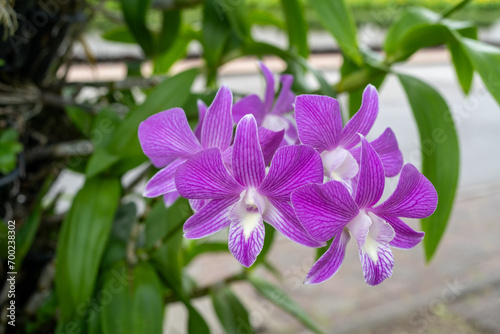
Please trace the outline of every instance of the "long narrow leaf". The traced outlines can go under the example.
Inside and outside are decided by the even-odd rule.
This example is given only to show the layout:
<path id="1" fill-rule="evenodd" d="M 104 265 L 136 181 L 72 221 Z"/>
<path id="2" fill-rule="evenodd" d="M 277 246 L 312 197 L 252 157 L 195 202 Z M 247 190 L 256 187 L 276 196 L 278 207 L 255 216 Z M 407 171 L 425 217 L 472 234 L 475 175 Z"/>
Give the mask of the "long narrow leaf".
<path id="1" fill-rule="evenodd" d="M 420 80 L 410 76 L 399 74 L 398 76 L 407 94 L 420 134 L 422 157 L 422 170 L 424 174 L 433 184 L 437 190 L 439 201 L 435 213 L 430 217 L 422 220 L 422 228 L 426 234 L 424 240 L 424 245 L 427 261 L 431 259 L 435 252 L 444 233 L 453 206 L 459 174 L 459 144 L 452 116 L 444 99 L 435 89 Z"/>

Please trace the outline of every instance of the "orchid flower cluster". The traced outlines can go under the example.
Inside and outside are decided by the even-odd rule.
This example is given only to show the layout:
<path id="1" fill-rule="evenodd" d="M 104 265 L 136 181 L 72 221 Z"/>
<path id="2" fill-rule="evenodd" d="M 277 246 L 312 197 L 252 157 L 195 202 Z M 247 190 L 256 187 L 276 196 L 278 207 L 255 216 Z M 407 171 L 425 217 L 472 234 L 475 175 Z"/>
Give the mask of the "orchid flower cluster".
<path id="1" fill-rule="evenodd" d="M 362 104 L 358 112 L 343 126 L 339 102 L 331 97 L 315 95 L 301 95 L 296 97 L 290 89 L 294 78 L 288 74 L 281 77 L 281 89 L 275 101 L 274 78 L 268 68 L 260 64 L 267 83 L 264 100 L 255 95 L 249 95 L 233 105 L 232 92 L 222 85 L 208 109 L 202 102 L 198 102 L 199 122 L 193 132 L 183 110 L 178 107 L 153 115 L 139 126 L 139 138 L 144 152 L 160 171 L 147 183 L 144 196 L 149 197 L 163 196 L 167 207 L 180 196 L 188 199 L 194 213 L 184 224 L 184 236 L 189 239 L 203 238 L 229 227 L 228 249 L 243 266 L 251 267 L 264 245 L 264 221 L 292 241 L 308 247 L 324 247 L 331 241 L 329 247 L 308 272 L 305 283 L 312 284 L 324 282 L 338 271 L 343 261 L 347 244 L 352 236 L 357 243 L 365 280 L 369 285 L 377 285 L 392 275 L 394 260 L 391 247 L 406 249 L 412 248 L 422 240 L 424 233 L 415 231 L 399 218 L 424 218 L 433 214 L 437 204 L 437 194 L 432 184 L 411 164 L 405 165 L 393 131 L 389 128 L 371 143 L 365 138 L 375 122 L 378 112 L 378 97 L 376 89 L 370 85 L 364 90 Z M 386 178 L 399 175 L 399 184 L 387 200 L 380 204 Z M 233 138 L 234 123 L 236 130 Z"/>

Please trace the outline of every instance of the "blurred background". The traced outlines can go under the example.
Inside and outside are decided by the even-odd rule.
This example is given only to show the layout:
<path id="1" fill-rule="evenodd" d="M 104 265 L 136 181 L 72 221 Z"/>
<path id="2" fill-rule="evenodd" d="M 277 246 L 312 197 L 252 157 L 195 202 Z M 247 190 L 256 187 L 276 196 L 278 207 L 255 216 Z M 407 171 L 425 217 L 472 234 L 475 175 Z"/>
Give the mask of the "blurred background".
<path id="1" fill-rule="evenodd" d="M 0 230 L 1 254 L 0 333 L 368 333 L 500 333 L 500 207 L 500 0 L 410 0 L 308 0 L 154 0 L 148 1 L 0 0 Z M 441 200 L 436 215 L 422 222 L 407 220 L 411 227 L 426 231 L 425 243 L 410 250 L 394 250 L 395 266 L 393 277 L 373 288 L 364 282 L 355 244 L 349 244 L 346 259 L 338 274 L 322 285 L 306 286 L 301 283 L 317 257 L 316 250 L 294 244 L 278 234 L 271 236 L 261 260 L 252 270 L 244 271 L 227 250 L 227 234 L 218 234 L 206 240 L 189 241 L 182 238 L 182 224 L 191 213 L 187 200 L 179 200 L 168 210 L 161 199 L 142 198 L 145 181 L 157 171 L 142 153 L 137 138 L 137 124 L 152 114 L 173 107 L 183 107 L 192 126 L 197 123 L 196 99 L 211 102 L 219 85 L 227 84 L 237 99 L 253 92 L 263 97 L 265 83 L 256 60 L 260 60 L 274 72 L 276 81 L 280 73 L 293 73 L 295 94 L 312 93 L 329 95 L 339 99 L 346 119 L 359 109 L 362 89 L 370 82 L 379 88 L 380 114 L 368 138 L 376 139 L 387 126 L 394 130 L 406 162 L 415 164 L 435 185 Z M 7 245 L 11 221 L 16 228 L 16 327 L 8 326 L 9 255 Z M 398 179 L 387 180 L 386 193 L 394 190 Z"/>

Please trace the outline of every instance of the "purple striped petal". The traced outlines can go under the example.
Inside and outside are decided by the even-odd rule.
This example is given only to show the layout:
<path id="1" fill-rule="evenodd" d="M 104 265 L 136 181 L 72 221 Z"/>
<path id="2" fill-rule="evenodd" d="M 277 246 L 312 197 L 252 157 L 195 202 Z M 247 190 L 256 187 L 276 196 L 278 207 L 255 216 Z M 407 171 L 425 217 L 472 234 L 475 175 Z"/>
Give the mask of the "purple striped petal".
<path id="1" fill-rule="evenodd" d="M 323 169 L 320 155 L 310 146 L 302 145 L 296 145 L 282 147 L 277 150 L 272 160 L 269 172 L 262 183 L 259 188 L 259 193 L 267 197 L 272 197 L 283 200 L 289 201 L 292 191 L 303 185 L 311 183 L 322 183 L 323 179 Z"/>
<path id="2" fill-rule="evenodd" d="M 155 159 L 155 162 L 163 162 L 167 159 L 186 158 L 200 151 L 202 148 L 199 143 L 188 124 L 184 111 L 180 108 L 173 108 L 151 116 L 141 123 L 138 131 L 139 141 L 146 156 L 162 159 L 159 161 Z"/>
<path id="3" fill-rule="evenodd" d="M 275 96 L 275 83 L 274 79 L 273 74 L 262 62 L 258 62 L 261 69 L 265 79 L 266 83 L 266 87 L 264 97 L 264 101 L 263 106 L 264 114 L 269 113 L 271 110 L 274 102 Z"/>
<path id="4" fill-rule="evenodd" d="M 309 271 L 304 282 L 306 284 L 316 284 L 324 282 L 333 276 L 340 268 L 344 259 L 346 246 L 350 239 L 349 232 L 343 231 L 338 235 L 336 236 L 329 248 L 318 260 Z"/>
<path id="5" fill-rule="evenodd" d="M 244 189 L 228 172 L 223 163 L 219 149 L 214 148 L 205 150 L 195 155 L 178 168 L 175 177 L 176 188 L 182 196 L 188 199 L 220 199 L 240 194 Z"/>
<path id="6" fill-rule="evenodd" d="M 424 237 L 425 233 L 416 231 L 409 227 L 408 225 L 398 218 L 389 216 L 380 215 L 380 217 L 389 223 L 393 228 L 395 232 L 395 238 L 390 242 L 390 246 L 403 249 L 408 249 L 412 248 L 421 242 Z"/>
<path id="7" fill-rule="evenodd" d="M 265 167 L 263 155 L 258 139 L 257 126 L 255 119 L 252 115 L 247 115 L 242 118 L 238 124 L 235 137 L 232 154 L 232 166 L 235 179 L 242 185 L 246 187 L 258 187 L 261 183 L 265 176 Z"/>
<path id="8" fill-rule="evenodd" d="M 190 206 L 194 213 L 198 212 L 201 208 L 203 208 L 206 204 L 210 202 L 212 200 L 198 199 L 190 199 L 189 202 Z"/>
<path id="9" fill-rule="evenodd" d="M 411 164 L 406 164 L 403 168 L 398 184 L 395 191 L 386 201 L 376 208 L 372 209 L 374 213 L 388 216 L 414 218 L 424 218 L 429 216 L 436 210 L 438 199 L 437 193 L 431 182 L 423 175 Z"/>
<path id="10" fill-rule="evenodd" d="M 383 194 L 385 179 L 383 166 L 380 159 L 375 151 L 364 137 L 362 137 L 361 157 L 360 162 L 359 179 L 356 192 L 355 200 L 359 207 L 363 208 L 372 206 L 378 202 Z"/>
<path id="11" fill-rule="evenodd" d="M 258 125 L 262 124 L 263 119 L 265 115 L 264 110 L 263 102 L 261 101 L 260 97 L 254 94 L 244 97 L 236 103 L 234 105 L 232 109 L 232 114 L 234 123 L 238 123 L 245 115 L 252 114 L 256 119 Z"/>
<path id="12" fill-rule="evenodd" d="M 245 267 L 250 267 L 255 261 L 263 246 L 264 240 L 264 226 L 261 213 L 256 209 L 249 209 L 242 199 L 232 207 L 230 214 L 231 225 L 230 226 L 228 240 L 228 248 L 236 259 Z"/>
<path id="13" fill-rule="evenodd" d="M 175 160 L 176 160 L 176 158 L 154 157 L 150 157 L 150 160 L 153 165 L 157 168 L 162 168 L 166 166 Z"/>
<path id="14" fill-rule="evenodd" d="M 171 192 L 176 191 L 175 183 L 175 179 L 174 177 L 178 167 L 182 165 L 185 161 L 185 159 L 177 159 L 166 167 L 157 172 L 148 182 L 143 193 L 143 197 L 156 197 Z"/>
<path id="15" fill-rule="evenodd" d="M 292 194 L 292 203 L 295 211 L 300 222 L 311 237 L 319 241 L 327 241 L 331 239 L 341 231 L 347 223 L 353 219 L 359 212 L 358 208 L 347 189 L 339 182 L 335 181 L 331 181 L 324 184 L 309 184 L 295 190 Z"/>
<path id="16" fill-rule="evenodd" d="M 261 126 L 258 130 L 259 141 L 262 151 L 264 159 L 264 162 L 266 166 L 270 163 L 276 151 L 279 147 L 283 139 L 284 135 L 284 130 L 276 132 L 262 127 Z"/>
<path id="17" fill-rule="evenodd" d="M 394 229 L 386 222 L 372 213 L 361 214 L 351 221 L 347 226 L 351 234 L 357 241 L 359 249 L 359 254 L 363 269 L 364 277 L 366 282 L 371 285 L 375 285 L 379 284 L 384 280 L 392 275 L 392 271 L 394 263 L 393 255 L 391 250 L 389 244 L 393 239 L 395 235 Z"/>
<path id="18" fill-rule="evenodd" d="M 281 75 L 281 88 L 279 94 L 277 98 L 274 106 L 271 112 L 274 114 L 281 115 L 285 113 L 293 110 L 293 105 L 295 98 L 295 94 L 291 90 L 291 85 L 293 84 L 294 76 L 287 74 Z"/>
<path id="19" fill-rule="evenodd" d="M 310 247 L 321 247 L 325 246 L 325 243 L 316 241 L 310 237 L 297 218 L 293 209 L 289 202 L 274 199 L 270 198 L 265 210 L 263 217 L 265 221 L 286 237 L 291 240 L 302 245 Z"/>
<path id="20" fill-rule="evenodd" d="M 394 259 L 393 254 L 388 244 L 384 244 L 378 246 L 377 256 L 376 260 L 372 259 L 369 255 L 361 250 L 359 252 L 360 259 L 362 264 L 365 282 L 372 286 L 377 285 L 381 283 L 386 279 L 392 276 L 394 264 Z"/>
<path id="21" fill-rule="evenodd" d="M 227 198 L 216 200 L 212 200 L 192 216 L 186 221 L 183 228 L 185 237 L 189 239 L 199 239 L 213 234 L 229 226 L 230 224 L 229 213 L 231 208 L 238 200 L 240 196 L 232 196 Z"/>
<path id="22" fill-rule="evenodd" d="M 386 178 L 387 177 L 393 177 L 399 174 L 403 165 L 403 157 L 398 145 L 394 132 L 388 127 L 379 137 L 370 143 L 377 153 L 383 165 Z M 351 154 L 354 156 L 357 161 L 359 161 L 361 153 L 361 147 L 359 146 L 350 150 Z"/>
<path id="23" fill-rule="evenodd" d="M 340 141 L 340 145 L 347 149 L 350 149 L 359 143 L 360 139 L 358 134 L 366 136 L 371 129 L 378 115 L 378 94 L 376 88 L 372 85 L 368 85 L 365 89 L 363 93 L 362 105 L 356 114 L 351 118 L 342 131 L 342 135 Z"/>
<path id="24" fill-rule="evenodd" d="M 295 101 L 295 114 L 297 125 L 299 138 L 303 144 L 310 145 L 320 152 L 326 150 L 333 150 L 338 144 L 342 130 L 342 122 L 339 104 L 337 100 L 328 96 L 310 95 L 299 95 Z"/>
<path id="25" fill-rule="evenodd" d="M 201 141 L 201 134 L 203 126 L 203 124 L 207 109 L 206 105 L 202 100 L 198 99 L 197 101 L 198 115 L 198 122 L 194 130 L 195 135 L 199 141 L 200 139 Z"/>
<path id="26" fill-rule="evenodd" d="M 170 192 L 163 195 L 164 205 L 165 203 L 166 208 L 168 208 L 173 205 L 180 196 L 178 192 L 176 191 L 172 191 L 174 192 Z"/>
<path id="27" fill-rule="evenodd" d="M 232 138 L 233 124 L 231 112 L 232 98 L 232 94 L 227 86 L 223 85 L 217 93 L 212 103 L 206 112 L 201 133 L 201 143 L 204 148 L 211 148 L 216 147 L 223 151 L 228 148 L 231 142 Z"/>

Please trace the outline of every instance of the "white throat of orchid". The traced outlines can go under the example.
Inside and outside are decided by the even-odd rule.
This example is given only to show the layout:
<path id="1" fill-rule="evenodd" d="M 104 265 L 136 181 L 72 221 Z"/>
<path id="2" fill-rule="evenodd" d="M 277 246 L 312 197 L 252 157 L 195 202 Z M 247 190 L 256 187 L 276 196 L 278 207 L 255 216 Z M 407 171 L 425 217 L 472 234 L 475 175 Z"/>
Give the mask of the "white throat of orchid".
<path id="1" fill-rule="evenodd" d="M 379 253 L 381 245 L 386 245 L 394 238 L 395 234 L 394 230 L 390 224 L 374 214 L 370 212 L 361 211 L 357 216 L 346 225 L 346 227 L 349 231 L 352 237 L 356 239 L 360 250 L 364 253 L 376 264 L 379 258 Z"/>
<path id="2" fill-rule="evenodd" d="M 334 180 L 343 182 L 348 181 L 356 176 L 359 170 L 359 166 L 357 162 L 349 151 L 341 147 L 338 147 L 334 149 L 329 151 L 325 151 L 321 153 L 321 156 L 324 168 L 324 174 L 327 181 Z"/>
<path id="3" fill-rule="evenodd" d="M 276 132 L 283 130 L 287 131 L 289 127 L 289 123 L 281 116 L 272 114 L 266 114 L 262 122 L 262 127 L 263 127 Z"/>
<path id="4" fill-rule="evenodd" d="M 230 212 L 230 219 L 232 224 L 237 224 L 241 225 L 245 239 L 246 241 L 250 237 L 252 232 L 258 225 L 262 223 L 262 215 L 264 212 L 266 204 L 266 199 L 253 188 L 248 188 L 241 193 L 239 201 L 234 204 Z"/>

